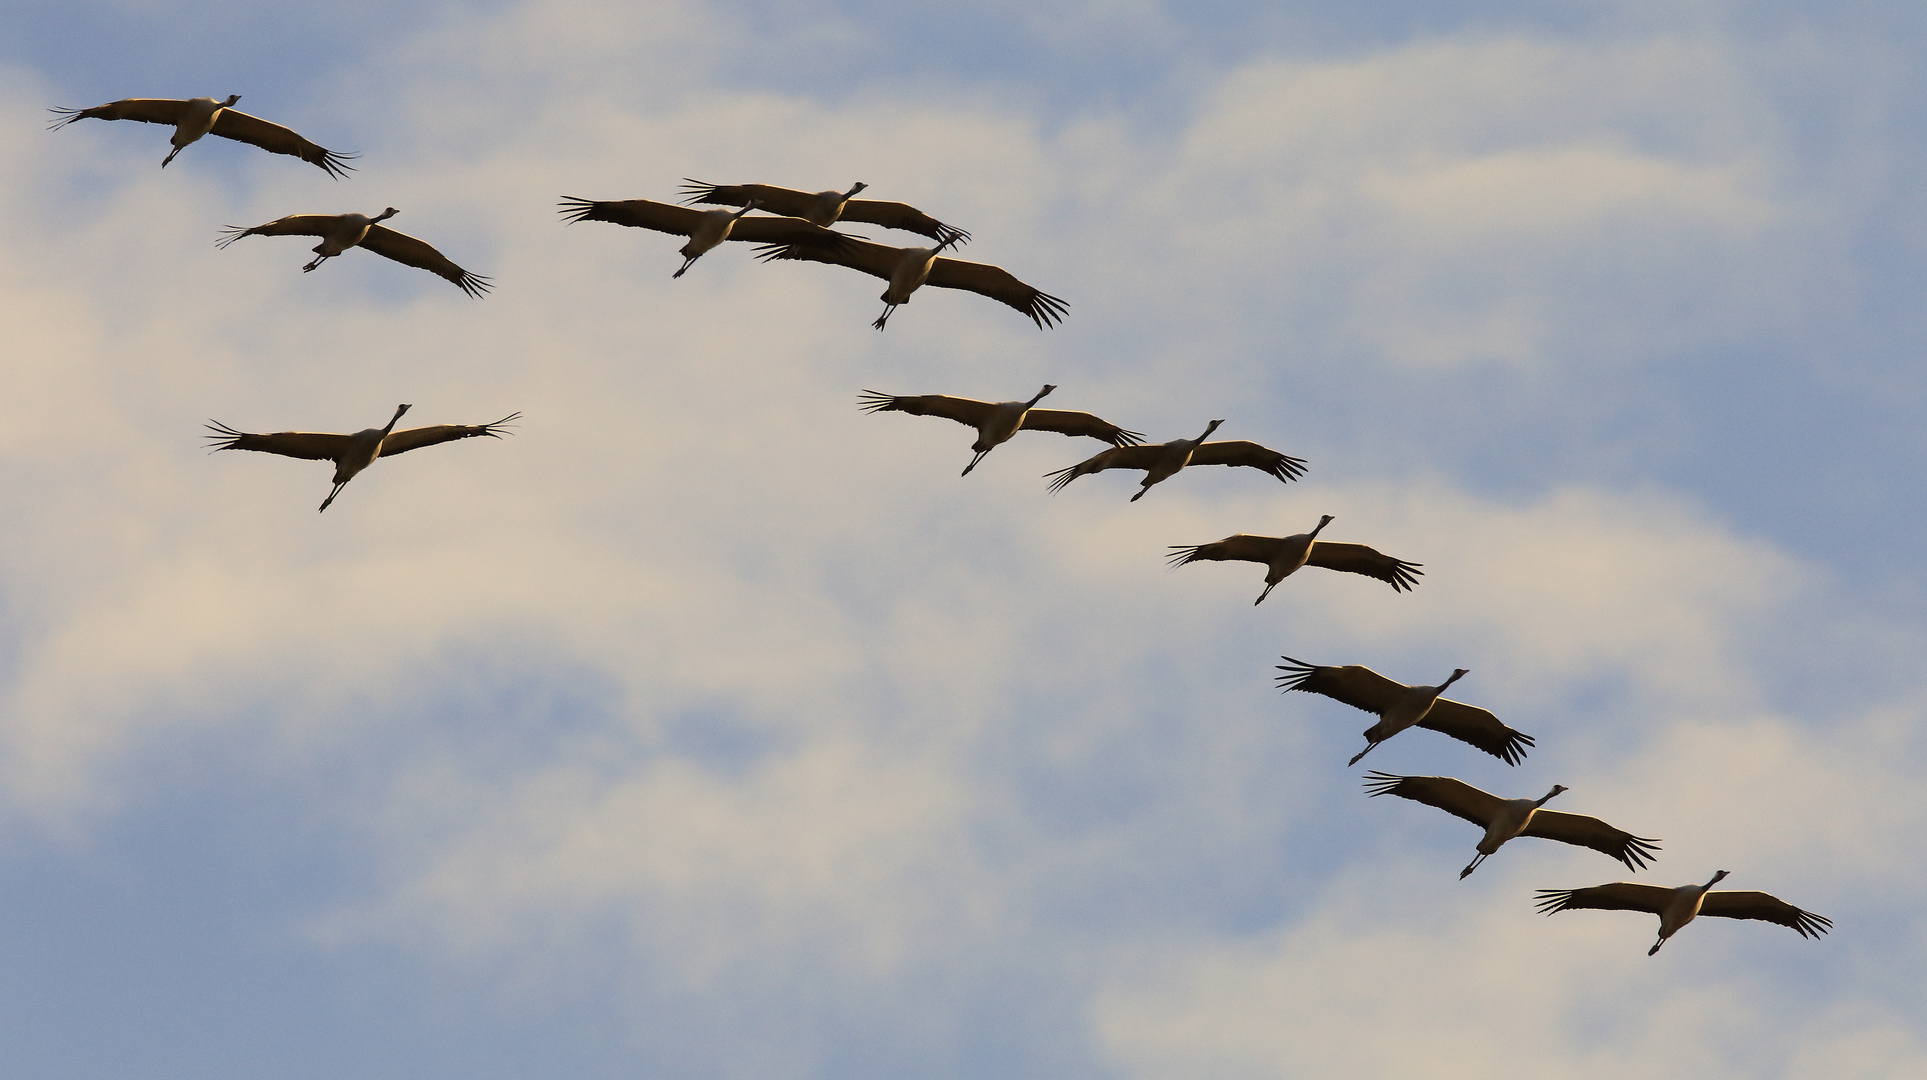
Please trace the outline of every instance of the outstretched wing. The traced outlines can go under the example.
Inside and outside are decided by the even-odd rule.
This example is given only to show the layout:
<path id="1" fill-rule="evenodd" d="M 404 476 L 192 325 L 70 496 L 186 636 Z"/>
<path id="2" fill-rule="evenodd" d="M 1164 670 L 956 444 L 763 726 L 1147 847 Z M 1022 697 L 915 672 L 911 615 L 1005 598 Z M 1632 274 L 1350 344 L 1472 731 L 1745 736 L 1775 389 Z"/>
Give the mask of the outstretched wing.
<path id="1" fill-rule="evenodd" d="M 426 242 L 377 224 L 371 226 L 359 246 L 397 262 L 432 272 L 455 284 L 471 297 L 479 298 L 492 287 L 491 279 L 465 271 Z"/>
<path id="2" fill-rule="evenodd" d="M 249 228 L 230 226 L 223 227 L 221 238 L 217 239 L 217 247 L 225 248 L 241 238 L 250 235 L 302 235 L 325 237 L 339 219 L 337 215 L 300 214 L 287 216 L 265 224 Z"/>
<path id="3" fill-rule="evenodd" d="M 1166 448 L 1161 444 L 1148 446 L 1138 445 L 1113 447 L 1075 465 L 1044 475 L 1053 478 L 1049 489 L 1055 493 L 1079 476 L 1115 468 L 1123 468 L 1147 470 L 1155 464 Z"/>
<path id="4" fill-rule="evenodd" d="M 1090 437 L 1109 442 L 1115 446 L 1130 446 L 1142 443 L 1143 433 L 1129 431 L 1086 412 L 1031 408 L 1025 415 L 1021 429 L 1051 431 L 1070 436 Z"/>
<path id="5" fill-rule="evenodd" d="M 283 432 L 263 434 L 242 432 L 215 421 L 206 426 L 215 433 L 207 437 L 213 442 L 212 450 L 238 449 L 271 453 L 302 459 L 335 461 L 351 444 L 351 436 L 339 434 L 304 432 Z"/>
<path id="6" fill-rule="evenodd" d="M 493 422 L 479 425 L 437 425 L 391 432 L 382 443 L 379 457 L 387 458 L 414 449 L 460 439 L 482 436 L 501 438 L 503 427 L 520 418 L 521 413 L 517 412 Z"/>
<path id="7" fill-rule="evenodd" d="M 873 200 L 850 199 L 845 205 L 841 217 L 841 221 L 874 224 L 889 228 L 914 232 L 941 241 L 950 241 L 953 245 L 967 242 L 971 237 L 970 233 L 946 224 L 905 203 Z"/>
<path id="8" fill-rule="evenodd" d="M 1534 746 L 1534 739 L 1505 725 L 1487 710 L 1439 697 L 1417 726 L 1443 733 L 1498 757 L 1509 765 L 1517 765 L 1526 755 L 1526 748 Z"/>
<path id="9" fill-rule="evenodd" d="M 1593 817 L 1542 809 L 1536 811 L 1521 835 L 1551 839 L 1572 845 L 1588 847 L 1619 860 L 1634 872 L 1640 872 L 1656 855 L 1659 846 L 1656 840 L 1637 837 Z"/>
<path id="10" fill-rule="evenodd" d="M 1275 666 L 1286 674 L 1277 677 L 1278 686 L 1285 691 L 1301 690 L 1326 696 L 1358 709 L 1376 714 L 1382 712 L 1396 703 L 1408 688 L 1361 665 L 1335 666 L 1313 666 L 1287 656 L 1280 656 L 1289 663 Z"/>
<path id="11" fill-rule="evenodd" d="M 937 287 L 963 289 L 998 300 L 1030 317 L 1040 330 L 1061 321 L 1069 307 L 1065 302 L 1024 283 L 1000 267 L 966 261 L 937 257 L 925 284 Z"/>
<path id="12" fill-rule="evenodd" d="M 1367 546 L 1359 544 L 1315 541 L 1307 559 L 1307 565 L 1368 576 L 1388 583 L 1397 591 L 1408 590 L 1416 584 L 1416 577 L 1423 572 L 1417 568 L 1422 564 L 1406 562 L 1383 554 Z"/>
<path id="13" fill-rule="evenodd" d="M 1400 776 L 1379 772 L 1366 773 L 1366 786 L 1371 796 L 1390 795 L 1408 799 L 1441 809 L 1483 828 L 1502 815 L 1505 800 L 1451 777 L 1429 776 Z"/>
<path id="14" fill-rule="evenodd" d="M 892 396 L 865 389 L 860 400 L 862 408 L 872 412 L 902 411 L 912 415 L 926 415 L 948 418 L 971 427 L 977 427 L 994 412 L 996 405 L 988 402 L 942 395 Z"/>
<path id="15" fill-rule="evenodd" d="M 815 261 L 844 266 L 889 281 L 902 255 L 902 249 L 877 244 L 843 235 L 841 241 L 833 247 L 780 243 L 774 243 L 758 248 L 756 257 L 763 261 L 794 260 Z"/>
<path id="16" fill-rule="evenodd" d="M 1703 898 L 1699 914 L 1733 918 L 1769 921 L 1791 928 L 1805 937 L 1817 938 L 1831 927 L 1831 920 L 1813 913 L 1805 911 L 1763 892 L 1753 891 L 1721 891 L 1707 893 Z"/>
<path id="17" fill-rule="evenodd" d="M 1194 450 L 1188 465 L 1219 465 L 1252 467 L 1260 469 L 1285 482 L 1295 479 L 1303 474 L 1306 462 L 1248 441 L 1236 440 L 1203 443 Z"/>
<path id="18" fill-rule="evenodd" d="M 815 204 L 816 194 L 762 184 L 730 185 L 711 185 L 685 178 L 682 188 L 685 203 L 694 203 L 739 206 L 746 206 L 753 200 L 760 209 L 787 216 L 799 216 L 807 212 Z"/>
<path id="19" fill-rule="evenodd" d="M 1268 565 L 1281 538 L 1237 534 L 1214 543 L 1192 546 L 1173 546 L 1172 554 L 1168 556 L 1174 566 L 1182 566 L 1194 561 L 1247 561 Z"/>
<path id="20" fill-rule="evenodd" d="M 189 102 L 182 99 L 123 99 L 96 107 L 85 109 L 53 108 L 49 110 L 60 117 L 49 124 L 49 131 L 82 119 L 95 118 L 106 120 L 131 120 L 175 126 Z"/>
<path id="21" fill-rule="evenodd" d="M 1627 882 L 1617 882 L 1592 887 L 1568 890 L 1538 890 L 1535 902 L 1539 911 L 1548 915 L 1561 911 L 1575 909 L 1633 910 L 1658 914 L 1664 911 L 1672 897 L 1673 889 Z"/>
<path id="22" fill-rule="evenodd" d="M 561 212 L 570 223 L 582 221 L 598 221 L 686 236 L 692 235 L 703 220 L 705 212 L 675 205 L 640 199 L 616 201 L 597 201 L 564 196 Z"/>
<path id="23" fill-rule="evenodd" d="M 211 130 L 212 134 L 256 146 L 273 153 L 295 156 L 319 167 L 333 177 L 342 178 L 351 167 L 344 162 L 359 155 L 332 152 L 307 140 L 290 129 L 226 107 L 216 118 Z"/>

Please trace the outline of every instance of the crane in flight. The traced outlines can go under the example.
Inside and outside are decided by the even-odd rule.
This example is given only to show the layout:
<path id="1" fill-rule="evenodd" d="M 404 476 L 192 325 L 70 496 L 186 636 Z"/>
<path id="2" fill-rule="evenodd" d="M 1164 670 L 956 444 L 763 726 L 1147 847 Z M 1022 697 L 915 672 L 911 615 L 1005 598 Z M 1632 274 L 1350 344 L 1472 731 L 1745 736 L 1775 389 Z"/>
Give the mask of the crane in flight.
<path id="1" fill-rule="evenodd" d="M 347 434 L 304 432 L 246 433 L 210 420 L 212 450 L 238 449 L 271 453 L 300 459 L 332 461 L 336 467 L 331 492 L 318 509 L 324 512 L 351 479 L 381 457 L 390 457 L 407 451 L 444 442 L 480 436 L 500 438 L 503 427 L 520 417 L 519 412 L 483 425 L 440 425 L 394 431 L 395 423 L 413 406 L 401 403 L 386 426 Z"/>
<path id="2" fill-rule="evenodd" d="M 759 204 L 753 201 L 741 211 L 701 210 L 648 200 L 597 201 L 565 196 L 561 210 L 568 223 L 598 221 L 689 237 L 688 241 L 679 251 L 685 261 L 671 276 L 679 279 L 699 257 L 729 240 L 793 245 L 801 247 L 840 246 L 851 238 L 796 217 L 743 218 Z"/>
<path id="3" fill-rule="evenodd" d="M 427 243 L 379 224 L 400 211 L 391 206 L 373 218 L 355 212 L 337 215 L 291 215 L 251 228 L 227 226 L 216 246 L 224 249 L 247 235 L 299 235 L 320 237 L 322 242 L 311 250 L 318 256 L 301 268 L 310 273 L 325 261 L 356 246 L 408 266 L 427 270 L 453 283 L 471 297 L 479 298 L 492 287 L 490 279 L 464 270 Z"/>
<path id="4" fill-rule="evenodd" d="M 1390 584 L 1398 592 L 1414 587 L 1421 565 L 1393 558 L 1365 545 L 1315 540 L 1318 533 L 1335 518 L 1324 514 L 1316 527 L 1308 533 L 1276 538 L 1239 533 L 1212 544 L 1174 547 L 1170 558 L 1174 567 L 1197 561 L 1247 561 L 1268 565 L 1264 589 L 1253 605 L 1261 603 L 1278 583 L 1306 565 L 1369 576 Z"/>
<path id="5" fill-rule="evenodd" d="M 967 241 L 972 234 L 941 222 L 906 203 L 853 198 L 869 186 L 859 181 L 844 193 L 832 190 L 811 193 L 763 184 L 715 185 L 684 178 L 684 203 L 750 206 L 777 214 L 797 217 L 826 228 L 841 221 L 866 223 L 913 232 L 941 241 L 956 237 L 958 244 Z"/>
<path id="6" fill-rule="evenodd" d="M 1796 907 L 1761 891 L 1708 891 L 1729 873 L 1721 869 L 1705 884 L 1671 888 L 1624 882 L 1567 890 L 1538 890 L 1536 905 L 1546 915 L 1580 908 L 1645 911 L 1660 916 L 1658 938 L 1647 954 L 1653 956 L 1672 935 L 1701 915 L 1772 922 L 1795 930 L 1804 938 L 1817 938 L 1831 928 L 1831 920 Z"/>
<path id="7" fill-rule="evenodd" d="M 930 247 L 895 248 L 852 237 L 835 247 L 777 243 L 759 249 L 758 257 L 764 261 L 803 260 L 846 266 L 889 282 L 881 298 L 886 308 L 871 325 L 883 331 L 895 308 L 909 302 L 912 294 L 923 285 L 971 291 L 1003 303 L 1031 318 L 1040 330 L 1059 322 L 1068 311 L 1066 302 L 1025 283 L 999 266 L 940 257 L 944 249 L 960 242 L 965 234 L 953 233 Z"/>
<path id="8" fill-rule="evenodd" d="M 1191 465 L 1225 465 L 1257 468 L 1287 483 L 1303 474 L 1304 460 L 1289 456 L 1248 441 L 1205 442 L 1224 420 L 1212 420 L 1199 438 L 1174 440 L 1167 443 L 1114 447 L 1073 466 L 1047 474 L 1052 479 L 1050 490 L 1055 493 L 1080 476 L 1115 468 L 1142 470 L 1146 472 L 1141 488 L 1129 501 L 1137 501 L 1155 485 Z"/>
<path id="9" fill-rule="evenodd" d="M 1476 747 L 1516 766 L 1536 740 L 1501 723 L 1490 711 L 1441 697 L 1450 685 L 1470 672 L 1458 668 L 1441 684 L 1434 686 L 1408 686 L 1387 678 L 1363 666 L 1313 666 L 1285 655 L 1280 657 L 1289 663 L 1276 666 L 1286 673 L 1276 678 L 1281 689 L 1317 693 L 1379 716 L 1379 721 L 1364 732 L 1369 744 L 1347 763 L 1353 766 L 1380 743 L 1413 726 L 1435 730 Z"/>
<path id="10" fill-rule="evenodd" d="M 1036 403 L 1058 387 L 1047 383 L 1031 400 L 994 403 L 942 395 L 893 396 L 865 389 L 860 406 L 870 412 L 901 411 L 909 414 L 945 417 L 975 428 L 979 437 L 972 447 L 976 454 L 960 475 L 968 475 L 990 450 L 1012 438 L 1019 430 L 1051 431 L 1070 436 L 1090 436 L 1118 446 L 1135 445 L 1142 437 L 1141 433 L 1125 430 L 1089 413 L 1035 408 Z"/>
<path id="11" fill-rule="evenodd" d="M 188 99 L 124 99 L 88 109 L 52 108 L 59 117 L 48 126 L 51 131 L 83 119 L 130 120 L 174 126 L 175 130 L 170 139 L 172 150 L 161 162 L 163 169 L 187 146 L 209 134 L 252 145 L 270 152 L 294 156 L 320 167 L 332 177 L 343 178 L 352 167 L 345 162 L 359 155 L 330 151 L 300 136 L 290 129 L 233 109 L 242 95 L 232 94 L 224 102 L 207 97 Z"/>
<path id="12" fill-rule="evenodd" d="M 1509 840 L 1527 835 L 1590 848 L 1622 861 L 1632 872 L 1640 872 L 1658 849 L 1656 840 L 1640 838 L 1611 826 L 1596 818 L 1541 809 L 1547 801 L 1569 789 L 1556 783 L 1542 799 L 1502 799 L 1454 778 L 1435 776 L 1402 776 L 1370 771 L 1365 784 L 1371 796 L 1392 795 L 1441 809 L 1487 830 L 1476 847 L 1477 855 L 1460 873 L 1461 880 Z"/>

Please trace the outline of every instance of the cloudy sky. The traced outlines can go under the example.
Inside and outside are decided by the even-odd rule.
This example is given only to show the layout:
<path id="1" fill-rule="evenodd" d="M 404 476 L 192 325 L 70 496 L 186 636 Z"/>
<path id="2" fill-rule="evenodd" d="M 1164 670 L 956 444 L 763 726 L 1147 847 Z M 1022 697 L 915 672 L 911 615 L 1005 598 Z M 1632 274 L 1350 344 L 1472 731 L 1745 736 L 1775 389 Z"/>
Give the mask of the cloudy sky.
<path id="1" fill-rule="evenodd" d="M 0 252 L 6 388 L 0 403 L 0 1033 L 11 1073 L 34 1078 L 831 1078 L 1913 1077 L 1927 1074 L 1924 740 L 1927 204 L 1927 13 L 1896 3 L 1717 2 L 883 3 L 124 3 L 80 1 L 0 12 L 0 190 L 15 209 Z M 682 178 L 822 189 L 861 181 L 975 233 L 962 257 L 999 264 L 1071 305 L 1054 330 L 972 294 L 928 288 L 876 333 L 881 281 L 726 244 L 677 281 L 674 237 L 559 218 L 560 197 L 673 199 Z M 1455 776 L 1509 798 L 1568 785 L 1557 805 L 1663 841 L 1645 882 L 1762 889 L 1835 921 L 1817 942 L 1770 924 L 1702 919 L 1648 959 L 1656 920 L 1635 912 L 1535 913 L 1532 893 L 1629 877 L 1597 852 L 1521 840 L 1460 882 L 1478 830 L 1435 809 L 1363 794 L 1364 769 Z M 1235 468 L 1187 471 L 1131 504 L 1137 473 L 1100 473 L 1049 496 L 1043 477 L 1101 446 L 1025 434 L 960 480 L 973 432 L 945 420 L 859 412 L 860 390 L 1024 399 L 1049 381 L 1054 407 L 1092 411 L 1160 441 L 1221 429 L 1309 460 L 1298 483 Z M 1539 740 L 1517 769 L 1430 732 L 1408 731 L 1350 770 L 1368 715 L 1272 684 L 1279 655 L 1439 682 Z M 378 462 L 320 516 L 328 465 L 204 448 L 202 424 L 346 432 L 382 424 L 401 401 L 423 425 L 524 415 L 513 432 Z M 88 120 L 48 134 L 48 107 L 237 93 L 244 109 L 359 157 L 350 179 L 214 138 L 162 169 L 165 128 Z M 1169 546 L 1304 531 L 1325 513 L 1327 533 L 1424 564 L 1416 591 L 1309 570 L 1256 606 L 1260 566 L 1163 564 Z M 310 243 L 268 236 L 215 250 L 221 226 L 389 206 L 398 227 L 497 283 L 486 300 L 362 251 L 300 274 Z"/>

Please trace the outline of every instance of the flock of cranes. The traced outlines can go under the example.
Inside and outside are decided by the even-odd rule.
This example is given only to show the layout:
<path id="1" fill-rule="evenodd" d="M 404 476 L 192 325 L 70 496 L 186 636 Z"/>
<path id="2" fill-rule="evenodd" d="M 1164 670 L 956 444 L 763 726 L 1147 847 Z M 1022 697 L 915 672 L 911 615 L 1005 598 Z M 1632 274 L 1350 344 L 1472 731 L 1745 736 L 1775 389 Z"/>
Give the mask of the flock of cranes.
<path id="1" fill-rule="evenodd" d="M 845 266 L 887 281 L 877 330 L 924 285 L 973 291 L 1017 309 L 1043 330 L 1064 318 L 1068 305 L 995 266 L 944 257 L 943 251 L 970 241 L 971 235 L 904 203 L 857 199 L 867 185 L 812 193 L 765 185 L 714 185 L 686 179 L 684 202 L 741 209 L 702 209 L 647 200 L 597 201 L 566 196 L 561 209 L 567 222 L 598 221 L 686 237 L 678 279 L 703 255 L 731 240 L 756 243 L 764 261 L 801 260 Z M 1226 421 L 1214 418 L 1197 437 L 1145 445 L 1142 435 L 1085 412 L 1036 408 L 1057 386 L 1046 384 L 1031 399 L 993 403 L 940 394 L 896 396 L 865 390 L 859 404 L 865 410 L 947 418 L 977 430 L 966 477 L 989 452 L 1025 429 L 1098 439 L 1110 448 L 1047 476 L 1054 494 L 1082 475 L 1129 468 L 1145 474 L 1130 502 L 1192 465 L 1223 465 L 1256 468 L 1285 483 L 1302 477 L 1306 462 L 1250 441 L 1206 441 Z M 1442 696 L 1468 669 L 1456 669 L 1440 685 L 1403 685 L 1362 666 L 1317 666 L 1285 656 L 1279 687 L 1319 694 L 1378 716 L 1352 766 L 1381 743 L 1414 726 L 1441 733 L 1517 766 L 1536 741 L 1486 711 Z M 1637 873 L 1656 857 L 1659 842 L 1623 831 L 1597 818 L 1548 810 L 1544 804 L 1569 789 L 1556 784 L 1540 799 L 1498 797 L 1451 777 L 1369 773 L 1365 785 L 1370 796 L 1391 795 L 1439 808 L 1485 830 L 1461 880 L 1513 838 L 1534 837 L 1597 850 Z M 1658 938 L 1648 955 L 1698 915 L 1776 922 L 1810 938 L 1826 933 L 1831 921 L 1760 892 L 1710 891 L 1729 871 L 1720 870 L 1705 884 L 1669 888 L 1624 882 L 1567 890 L 1540 890 L 1538 907 L 1547 914 L 1578 908 L 1647 911 L 1660 917 Z M 284 127 L 234 110 L 239 94 L 218 100 L 126 99 L 87 109 L 55 109 L 54 130 L 83 119 L 130 120 L 174 126 L 164 168 L 189 145 L 210 134 L 302 159 L 340 180 L 356 155 L 328 151 Z M 394 429 L 411 405 L 401 403 L 385 426 L 347 434 L 303 432 L 252 433 L 211 422 L 213 448 L 249 450 L 334 463 L 333 487 L 318 509 L 325 512 L 350 480 L 379 458 L 480 435 L 498 439 L 519 413 L 488 423 Z M 1260 604 L 1283 579 L 1308 566 L 1372 577 L 1401 592 L 1416 587 L 1421 566 L 1362 545 L 1318 539 L 1334 518 L 1325 514 L 1309 532 L 1283 537 L 1236 534 L 1214 543 L 1173 547 L 1170 562 L 1245 561 L 1267 566 Z M 390 206 L 378 216 L 295 214 L 251 228 L 229 226 L 217 242 L 222 249 L 247 235 L 320 237 L 304 273 L 356 247 L 442 277 L 477 299 L 492 287 L 491 279 L 466 271 L 425 242 L 382 226 L 399 210 Z M 927 246 L 894 248 L 831 228 L 854 223 L 908 231 L 935 241 Z"/>

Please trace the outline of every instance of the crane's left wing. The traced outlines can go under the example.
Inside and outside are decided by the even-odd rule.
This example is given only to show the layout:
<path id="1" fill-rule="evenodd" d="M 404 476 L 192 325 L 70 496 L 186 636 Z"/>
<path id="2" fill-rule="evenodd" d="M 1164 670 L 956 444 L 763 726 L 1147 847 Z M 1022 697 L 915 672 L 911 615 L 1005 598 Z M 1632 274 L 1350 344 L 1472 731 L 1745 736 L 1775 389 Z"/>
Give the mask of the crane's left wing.
<path id="1" fill-rule="evenodd" d="M 1315 541 L 1307 559 L 1307 565 L 1368 576 L 1388 583 L 1397 591 L 1410 590 L 1416 583 L 1416 577 L 1423 574 L 1418 564 L 1404 561 L 1385 555 L 1365 545 L 1350 543 Z"/>
<path id="2" fill-rule="evenodd" d="M 941 241 L 947 241 L 953 245 L 967 242 L 971 237 L 971 233 L 948 225 L 905 203 L 873 200 L 851 199 L 845 203 L 840 220 L 874 224 L 889 228 L 914 232 Z"/>
<path id="3" fill-rule="evenodd" d="M 1236 440 L 1203 443 L 1194 450 L 1188 465 L 1220 465 L 1253 467 L 1269 473 L 1283 482 L 1288 482 L 1302 476 L 1306 461 L 1270 449 L 1251 441 Z"/>
<path id="4" fill-rule="evenodd" d="M 359 246 L 397 262 L 432 272 L 456 285 L 472 297 L 479 298 L 492 287 L 491 279 L 468 272 L 441 254 L 437 249 L 421 240 L 376 224 L 371 226 Z"/>
<path id="5" fill-rule="evenodd" d="M 482 436 L 500 438 L 504 427 L 519 418 L 521 414 L 517 412 L 491 423 L 476 425 L 437 425 L 392 432 L 382 443 L 380 456 L 385 458 L 414 449 L 460 439 Z"/>
<path id="6" fill-rule="evenodd" d="M 359 155 L 332 152 L 302 137 L 290 129 L 235 110 L 230 107 L 218 114 L 211 130 L 212 134 L 256 146 L 269 152 L 294 156 L 319 167 L 337 179 L 345 177 L 346 171 L 353 168 L 344 162 Z"/>
<path id="7" fill-rule="evenodd" d="M 1025 415 L 1021 429 L 1051 431 L 1070 436 L 1090 437 L 1109 442 L 1116 446 L 1130 446 L 1142 443 L 1143 433 L 1129 431 L 1086 412 L 1031 408 Z"/>
<path id="8" fill-rule="evenodd" d="M 1569 844 L 1588 847 L 1619 860 L 1634 872 L 1639 872 L 1654 858 L 1659 849 L 1657 840 L 1637 837 L 1593 817 L 1542 809 L 1534 813 L 1522 835 L 1550 839 Z"/>
<path id="9" fill-rule="evenodd" d="M 1753 891 L 1722 891 L 1706 893 L 1702 901 L 1700 915 L 1769 921 L 1794 929 L 1804 937 L 1817 937 L 1827 932 L 1832 924 L 1830 919 L 1805 911 L 1763 892 Z"/>
<path id="10" fill-rule="evenodd" d="M 1517 765 L 1526 755 L 1526 748 L 1535 744 L 1534 739 L 1503 724 L 1488 710 L 1439 697 L 1417 726 L 1443 733 L 1494 755 L 1510 765 Z"/>
<path id="11" fill-rule="evenodd" d="M 1068 309 L 1067 303 L 1024 283 L 1000 267 L 939 257 L 935 260 L 925 284 L 933 286 L 968 290 L 998 300 L 1030 317 L 1040 330 L 1061 321 Z"/>

